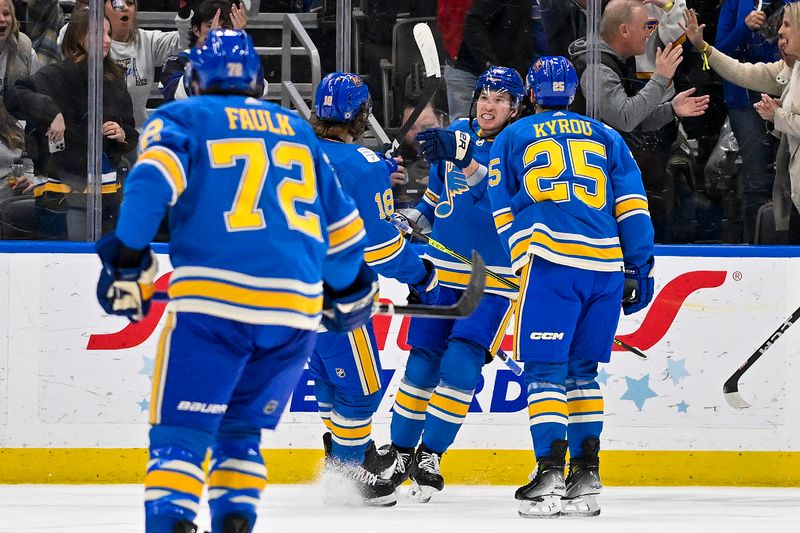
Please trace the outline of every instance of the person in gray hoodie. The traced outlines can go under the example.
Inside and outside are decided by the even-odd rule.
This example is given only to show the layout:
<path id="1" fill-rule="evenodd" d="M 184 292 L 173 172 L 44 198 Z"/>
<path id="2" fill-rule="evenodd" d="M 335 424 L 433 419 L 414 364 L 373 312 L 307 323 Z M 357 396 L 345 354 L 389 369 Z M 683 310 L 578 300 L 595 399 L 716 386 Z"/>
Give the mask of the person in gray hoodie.
<path id="1" fill-rule="evenodd" d="M 636 76 L 635 56 L 643 54 L 652 31 L 648 26 L 648 13 L 645 6 L 639 0 L 611 0 L 603 13 L 601 21 L 600 64 L 587 66 L 587 49 L 585 40 L 578 40 L 570 46 L 570 55 L 580 76 L 580 93 L 571 108 L 580 113 L 586 112 L 583 95 L 596 86 L 598 105 L 598 118 L 621 133 L 640 167 L 650 206 L 657 242 L 671 242 L 670 227 L 675 204 L 673 187 L 668 181 L 666 169 L 671 150 L 671 136 L 663 134 L 665 129 L 676 129 L 676 117 L 702 116 L 708 106 L 709 96 L 693 96 L 694 88 L 678 93 L 670 100 L 668 96 L 676 69 L 682 61 L 682 47 L 670 44 L 656 50 L 655 65 L 652 75 L 645 83 Z"/>

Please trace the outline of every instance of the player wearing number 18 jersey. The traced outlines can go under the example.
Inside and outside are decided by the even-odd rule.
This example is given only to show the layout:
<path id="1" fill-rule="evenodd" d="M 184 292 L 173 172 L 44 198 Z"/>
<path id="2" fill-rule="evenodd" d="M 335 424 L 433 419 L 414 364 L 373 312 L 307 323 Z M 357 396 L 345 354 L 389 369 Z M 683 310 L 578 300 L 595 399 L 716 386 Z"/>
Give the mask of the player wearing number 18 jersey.
<path id="1" fill-rule="evenodd" d="M 257 90 L 259 60 L 250 38 L 242 31 L 214 30 L 203 47 L 192 51 L 189 76 L 197 97 L 165 105 L 155 112 L 141 134 L 139 159 L 128 178 L 116 235 L 97 244 L 104 268 L 97 292 L 106 311 L 139 319 L 146 313 L 157 267 L 147 245 L 170 205 L 170 257 L 174 270 L 170 279 L 166 323 L 158 345 L 150 407 L 150 458 L 145 479 L 146 533 L 195 533 L 194 521 L 204 485 L 207 481 L 213 533 L 253 531 L 260 494 L 266 483 L 266 470 L 259 448 L 261 428 L 275 428 L 316 340 L 316 330 L 321 321 L 329 328 L 347 330 L 361 326 L 368 318 L 377 289 L 376 275 L 363 263 L 364 225 L 352 200 L 345 196 L 309 124 L 284 108 L 252 98 Z M 207 480 L 202 466 L 209 448 L 212 453 Z M 323 318 L 323 299 L 331 303 Z"/>
<path id="2" fill-rule="evenodd" d="M 573 66 L 564 57 L 543 57 L 530 68 L 526 82 L 537 113 L 519 121 L 500 133 L 491 150 L 488 191 L 496 227 L 510 257 L 513 270 L 520 273 L 520 291 L 515 331 L 515 355 L 524 362 L 530 428 L 538 467 L 529 483 L 517 490 L 520 514 L 527 517 L 600 514 L 595 497 L 600 491 L 598 454 L 603 412 L 603 399 L 596 379 L 598 362 L 608 362 L 622 304 L 626 315 L 646 307 L 653 295 L 653 229 L 639 169 L 619 133 L 595 120 L 567 111 L 578 82 Z M 565 484 L 564 473 L 566 448 L 570 451 L 570 472 Z"/>

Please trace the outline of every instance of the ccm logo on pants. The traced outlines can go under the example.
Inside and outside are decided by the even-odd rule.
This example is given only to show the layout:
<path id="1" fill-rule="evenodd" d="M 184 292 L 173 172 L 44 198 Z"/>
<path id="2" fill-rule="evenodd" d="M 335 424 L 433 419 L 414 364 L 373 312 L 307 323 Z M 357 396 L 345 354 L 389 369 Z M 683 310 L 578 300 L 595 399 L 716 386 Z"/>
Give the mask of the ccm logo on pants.
<path id="1" fill-rule="evenodd" d="M 530 336 L 530 340 L 563 340 L 564 334 L 563 332 L 533 332 Z"/>

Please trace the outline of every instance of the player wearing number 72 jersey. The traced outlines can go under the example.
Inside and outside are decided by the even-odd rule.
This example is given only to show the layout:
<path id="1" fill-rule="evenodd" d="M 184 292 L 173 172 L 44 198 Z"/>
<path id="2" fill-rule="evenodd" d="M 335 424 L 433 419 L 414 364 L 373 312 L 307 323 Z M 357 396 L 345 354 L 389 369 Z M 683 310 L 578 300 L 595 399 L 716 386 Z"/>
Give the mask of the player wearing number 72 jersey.
<path id="1" fill-rule="evenodd" d="M 274 429 L 315 343 L 318 324 L 340 331 L 360 327 L 369 317 L 377 288 L 377 277 L 364 262 L 364 225 L 352 200 L 344 194 L 309 124 L 285 108 L 253 98 L 257 91 L 259 61 L 251 39 L 242 31 L 212 30 L 204 47 L 192 51 L 188 76 L 198 96 L 159 107 L 142 131 L 138 162 L 129 176 L 116 234 L 97 243 L 104 268 L 98 287 L 98 299 L 108 312 L 140 319 L 146 312 L 156 266 L 148 245 L 170 205 L 170 257 L 174 270 L 170 279 L 166 323 L 158 345 L 150 407 L 150 458 L 145 479 L 145 526 L 147 533 L 187 533 L 196 531 L 194 520 L 206 480 L 213 533 L 253 531 L 259 497 L 266 482 L 266 469 L 259 448 L 261 428 Z M 211 457 L 207 481 L 202 464 L 210 447 Z M 331 313 L 322 318 L 323 299 L 330 301 Z"/>
<path id="2" fill-rule="evenodd" d="M 516 356 L 524 362 L 530 428 L 538 466 L 529 483 L 517 490 L 520 515 L 527 517 L 552 517 L 560 514 L 599 515 L 595 497 L 600 491 L 598 449 L 602 427 L 603 399 L 596 379 L 598 362 L 609 362 L 621 304 L 626 315 L 646 307 L 653 295 L 653 229 L 639 169 L 619 133 L 599 122 L 568 111 L 578 82 L 573 66 L 562 57 L 542 57 L 528 70 L 527 89 L 537 113 L 508 126 L 497 138 L 490 153 L 488 192 L 497 230 L 510 256 L 512 269 L 520 274 L 520 292 L 514 339 Z M 570 472 L 565 485 L 564 470 L 567 445 L 570 452 Z"/>

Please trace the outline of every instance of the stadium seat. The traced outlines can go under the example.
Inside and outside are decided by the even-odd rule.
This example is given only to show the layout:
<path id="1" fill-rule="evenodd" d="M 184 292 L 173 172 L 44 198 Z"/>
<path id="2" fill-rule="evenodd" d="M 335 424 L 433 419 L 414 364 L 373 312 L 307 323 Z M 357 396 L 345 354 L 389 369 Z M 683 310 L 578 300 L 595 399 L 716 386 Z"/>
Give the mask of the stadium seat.
<path id="1" fill-rule="evenodd" d="M 36 240 L 36 218 L 34 206 L 34 197 L 30 194 L 25 195 L 15 196 L 6 199 L 0 202 L 0 239 L 5 240 Z"/>

